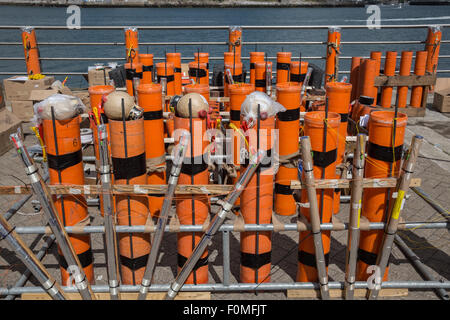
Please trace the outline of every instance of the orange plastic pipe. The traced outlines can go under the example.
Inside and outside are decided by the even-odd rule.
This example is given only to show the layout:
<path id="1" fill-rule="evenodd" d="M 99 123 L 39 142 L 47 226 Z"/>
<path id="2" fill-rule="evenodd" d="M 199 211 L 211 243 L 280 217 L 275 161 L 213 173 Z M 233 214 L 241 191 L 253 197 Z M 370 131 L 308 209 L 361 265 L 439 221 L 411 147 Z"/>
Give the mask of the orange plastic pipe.
<path id="1" fill-rule="evenodd" d="M 40 62 L 39 51 L 36 38 L 36 34 L 34 28 L 27 27 L 22 29 L 22 41 L 24 49 L 24 53 L 27 71 L 27 75 L 40 74 L 41 72 L 41 67 Z"/>
<path id="2" fill-rule="evenodd" d="M 202 63 L 194 61 L 188 64 L 189 68 L 189 78 L 193 80 L 196 83 L 200 84 L 209 85 L 209 73 L 207 66 L 209 65 L 206 63 Z"/>
<path id="3" fill-rule="evenodd" d="M 166 78 L 167 80 L 167 87 L 166 94 L 167 96 L 171 96 L 175 95 L 174 74 L 174 64 L 169 62 L 165 63 L 166 62 L 160 62 L 156 64 L 157 78 L 157 82 L 160 83 L 162 78 Z M 167 111 L 169 110 L 164 110 Z"/>
<path id="4" fill-rule="evenodd" d="M 265 57 L 265 53 L 263 52 L 250 52 L 250 84 L 255 84 L 255 63 L 258 62 L 264 62 Z"/>
<path id="5" fill-rule="evenodd" d="M 185 86 L 185 90 L 186 94 L 191 93 L 197 93 L 201 94 L 207 101 L 209 105 L 210 102 L 209 84 L 208 86 L 208 84 L 190 84 Z"/>
<path id="6" fill-rule="evenodd" d="M 299 139 L 301 96 L 300 98 L 301 86 L 297 83 L 286 82 L 277 84 L 277 101 L 286 108 L 286 112 L 278 112 L 277 117 L 276 128 L 278 129 L 279 153 L 280 158 L 286 157 L 298 153 L 299 149 L 298 139 Z M 279 167 L 275 181 L 275 212 L 280 215 L 287 216 L 296 214 L 296 203 L 293 194 L 293 190 L 290 188 L 291 180 L 298 180 L 298 167 L 292 163 L 282 163 Z"/>
<path id="7" fill-rule="evenodd" d="M 428 53 L 426 65 L 426 71 L 430 73 L 435 73 L 437 69 L 440 47 L 442 36 L 442 34 L 440 26 L 430 26 L 428 29 L 427 39 L 426 42 L 425 49 Z"/>
<path id="8" fill-rule="evenodd" d="M 233 64 L 225 64 L 224 69 L 225 71 L 229 69 L 233 78 L 234 83 L 244 83 L 243 74 L 243 65 L 241 62 L 237 62 Z M 226 72 L 224 72 L 224 95 L 225 97 L 229 97 L 229 93 L 228 86 L 230 85 Z M 229 102 L 225 102 L 224 104 L 225 106 L 225 110 L 229 112 Z"/>
<path id="9" fill-rule="evenodd" d="M 208 85 L 209 83 L 209 68 L 210 70 L 209 63 L 209 53 L 201 52 L 195 52 L 194 55 L 194 61 L 196 62 L 205 63 L 206 65 L 207 72 L 208 76 Z"/>
<path id="10" fill-rule="evenodd" d="M 380 51 L 372 51 L 370 54 L 370 58 L 376 61 L 377 62 L 375 75 L 376 77 L 380 75 L 381 62 L 382 52 Z M 376 87 L 376 95 L 375 104 L 378 104 L 378 94 L 380 90 L 379 87 Z"/>
<path id="11" fill-rule="evenodd" d="M 292 53 L 290 52 L 278 52 L 277 55 L 277 65 L 276 82 L 277 84 L 287 82 L 289 81 L 289 77 L 291 58 Z"/>
<path id="12" fill-rule="evenodd" d="M 78 116 L 71 119 L 65 120 L 55 120 L 55 128 L 52 120 L 42 120 L 43 138 L 48 155 L 49 177 L 49 181 L 50 185 L 67 184 L 85 185 L 82 157 L 80 131 L 80 126 L 81 118 Z M 73 226 L 85 221 L 89 217 L 86 200 L 83 195 L 72 195 L 53 197 L 53 201 L 64 226 Z M 93 258 L 90 241 L 90 235 L 84 234 L 83 235 L 69 234 L 69 238 L 78 257 L 88 280 L 92 284 L 94 281 Z M 71 278 L 69 273 L 67 264 L 60 250 L 58 249 L 62 282 L 65 285 L 73 285 L 67 283 Z"/>
<path id="13" fill-rule="evenodd" d="M 235 54 L 236 58 L 236 62 L 241 62 L 241 58 L 242 38 L 242 28 L 237 26 L 234 26 L 229 28 L 229 38 L 228 51 Z"/>
<path id="14" fill-rule="evenodd" d="M 365 178 L 374 178 L 397 177 L 400 170 L 402 149 L 404 140 L 404 135 L 407 122 L 407 118 L 406 114 L 398 113 L 397 118 L 397 122 L 394 135 L 394 112 L 390 111 L 374 111 L 370 113 L 369 124 L 369 137 L 365 170 Z M 393 204 L 392 197 L 393 188 L 369 188 L 364 190 L 362 201 L 362 216 L 366 217 L 370 222 L 382 222 L 386 221 L 386 215 L 389 208 Z M 356 278 L 359 281 L 366 281 L 373 271 L 368 275 L 367 270 L 368 266 L 376 264 L 377 255 L 383 238 L 383 230 L 373 230 L 371 231 L 361 231 L 358 255 L 357 273 Z M 383 281 L 386 281 L 388 277 L 388 269 L 387 267 Z"/>
<path id="15" fill-rule="evenodd" d="M 324 149 L 325 121 L 325 111 L 313 111 L 305 114 L 304 127 L 305 136 L 310 136 L 313 155 L 313 171 L 315 179 L 321 179 L 324 170 L 325 179 L 334 179 L 336 175 L 337 133 L 340 121 L 340 117 L 338 113 L 330 112 L 328 114 L 326 137 L 326 144 Z M 297 282 L 318 282 L 318 275 L 316 267 L 314 243 L 312 235 L 310 231 L 306 232 L 300 232 L 299 241 Z M 330 223 L 333 210 L 333 189 L 316 190 L 319 212 L 321 218 L 321 223 Z M 326 265 L 328 266 L 330 247 L 330 231 L 322 231 L 322 239 Z M 309 208 L 301 207 L 299 212 L 310 222 Z M 301 203 L 308 203 L 308 197 L 306 189 L 302 189 L 301 199 Z"/>
<path id="16" fill-rule="evenodd" d="M 190 130 L 190 118 L 180 118 L 175 116 L 175 130 L 183 129 L 190 131 L 193 143 L 192 152 L 191 151 L 191 145 L 187 148 L 185 157 L 189 162 L 183 164 L 178 182 L 180 185 L 187 184 L 208 184 L 209 176 L 206 163 L 204 161 L 203 154 L 208 142 L 202 138 L 206 131 L 206 119 L 192 118 L 192 130 Z M 180 195 L 176 197 L 176 212 L 181 225 L 202 225 L 208 217 L 210 206 L 208 197 L 205 195 Z M 177 234 L 178 262 L 178 273 L 186 261 L 190 256 L 203 233 L 199 232 L 181 232 Z M 189 284 L 199 284 L 208 283 L 208 252 L 206 249 L 201 258 L 194 269 L 185 282 Z"/>
<path id="17" fill-rule="evenodd" d="M 242 232 L 240 239 L 241 258 L 240 277 L 241 282 L 246 283 L 255 283 L 270 282 L 271 256 L 272 247 L 271 234 L 270 230 L 262 232 Z M 246 224 L 267 224 L 271 222 L 273 202 L 273 169 L 267 165 L 260 165 L 241 195 L 241 213 Z M 274 148 L 274 142 L 272 136 L 275 125 L 275 117 L 270 117 L 264 120 L 260 120 L 259 141 L 259 147 L 258 149 L 257 129 L 257 125 L 247 131 L 250 148 L 268 151 Z M 242 164 L 245 170 L 246 165 Z"/>
<path id="18" fill-rule="evenodd" d="M 139 62 L 139 53 L 138 36 L 138 32 L 137 28 L 129 27 L 124 29 L 125 33 L 126 58 L 126 62 L 131 62 L 131 60 L 136 63 Z"/>
<path id="19" fill-rule="evenodd" d="M 359 97 L 359 76 L 361 60 L 363 58 L 359 57 L 352 57 L 351 63 L 350 82 L 352 84 L 352 88 L 351 101 L 353 101 Z"/>
<path id="20" fill-rule="evenodd" d="M 154 65 L 153 60 L 153 54 L 139 54 L 139 60 L 141 64 L 142 62 L 143 74 L 142 79 L 140 83 L 143 84 L 149 84 L 153 82 L 153 69 Z"/>
<path id="21" fill-rule="evenodd" d="M 325 83 L 337 81 L 338 74 L 338 66 L 339 62 L 338 58 L 340 53 L 340 49 L 341 35 L 340 28 L 336 27 L 330 27 L 328 30 L 327 48 L 326 55 L 325 78 Z"/>
<path id="22" fill-rule="evenodd" d="M 425 51 L 417 51 L 416 54 L 415 65 L 414 74 L 420 76 L 425 75 L 427 57 L 429 52 Z M 410 105 L 412 107 L 420 108 L 422 103 L 423 90 L 423 86 L 412 86 Z"/>
<path id="23" fill-rule="evenodd" d="M 397 58 L 397 52 L 395 51 L 387 51 L 386 54 L 384 71 L 384 75 L 387 76 L 394 76 L 395 74 Z M 381 107 L 390 108 L 392 104 L 392 96 L 393 88 L 391 87 L 385 86 L 387 87 L 383 87 L 381 97 Z"/>
<path id="24" fill-rule="evenodd" d="M 338 129 L 338 135 L 337 139 L 338 143 L 337 148 L 337 156 L 336 165 L 343 164 L 346 145 L 346 140 L 348 125 L 348 121 L 352 86 L 350 83 L 336 82 L 328 82 L 325 87 L 326 91 L 326 95 L 328 98 L 328 108 L 329 112 L 339 113 L 341 120 Z M 340 207 L 340 189 L 335 189 L 334 194 L 334 198 L 333 213 L 335 214 L 339 213 Z M 336 179 L 340 179 L 340 176 L 336 175 Z"/>
<path id="25" fill-rule="evenodd" d="M 360 95 L 371 97 L 374 99 L 373 105 L 376 105 L 377 88 L 374 85 L 374 83 L 377 71 L 377 62 L 372 59 L 363 59 L 361 63 L 360 70 L 359 85 L 361 89 Z"/>
<path id="26" fill-rule="evenodd" d="M 114 178 L 115 184 L 140 185 L 147 183 L 145 151 L 144 118 L 139 118 L 141 119 L 125 121 L 125 126 L 126 140 L 125 138 L 123 121 L 109 120 L 111 135 L 111 156 L 114 173 Z M 121 266 L 121 278 L 123 284 L 131 284 L 135 285 L 141 282 L 145 269 L 146 264 L 151 247 L 149 234 L 143 233 L 136 233 L 128 234 L 122 233 L 118 235 L 119 243 L 119 250 Z M 148 195 L 134 195 L 130 196 L 120 195 L 116 195 L 116 213 L 118 225 L 145 225 L 149 214 Z"/>
<path id="27" fill-rule="evenodd" d="M 290 66 L 290 82 L 297 84 L 301 85 L 302 86 L 307 72 L 308 66 L 308 62 L 304 61 L 301 62 L 301 70 L 300 67 L 300 62 L 298 61 L 291 61 Z"/>
<path id="28" fill-rule="evenodd" d="M 182 78 L 181 71 L 182 73 L 181 66 L 181 53 L 177 52 L 173 52 L 175 53 L 166 53 L 166 59 L 168 63 L 173 63 L 174 67 L 174 91 L 176 95 L 181 95 L 182 93 Z"/>
<path id="29" fill-rule="evenodd" d="M 134 63 L 125 63 L 124 68 L 125 66 L 126 78 L 126 84 L 127 92 L 131 97 L 135 96 L 136 90 L 135 85 L 133 81 L 134 78 L 137 78 L 142 79 L 143 75 L 143 68 L 141 63 L 137 63 L 133 62 Z"/>
<path id="30" fill-rule="evenodd" d="M 229 65 L 233 65 L 234 62 L 240 62 L 236 60 L 235 61 L 234 56 L 232 52 L 224 52 L 224 65 L 229 64 Z"/>
<path id="31" fill-rule="evenodd" d="M 399 74 L 402 76 L 409 76 L 411 68 L 413 56 L 413 52 L 411 51 L 402 51 L 401 57 L 401 61 Z M 405 108 L 407 105 L 408 86 L 399 86 L 398 89 L 398 95 L 397 106 L 400 108 Z"/>
<path id="32" fill-rule="evenodd" d="M 147 184 L 165 184 L 166 180 L 166 163 L 165 158 L 164 127 L 162 97 L 162 88 L 160 84 L 141 84 L 138 88 L 138 102 L 140 107 L 144 109 L 144 124 L 145 146 L 147 177 Z M 162 207 L 163 201 L 163 197 L 150 195 L 148 196 L 150 214 L 154 217 L 158 217 Z"/>
<path id="33" fill-rule="evenodd" d="M 269 67 L 271 73 L 272 67 L 272 62 L 268 61 L 269 62 L 256 62 L 255 65 L 255 90 L 257 91 L 266 92 L 266 86 L 267 88 L 266 79 L 266 63 Z M 270 74 L 270 79 L 272 79 L 271 75 Z"/>

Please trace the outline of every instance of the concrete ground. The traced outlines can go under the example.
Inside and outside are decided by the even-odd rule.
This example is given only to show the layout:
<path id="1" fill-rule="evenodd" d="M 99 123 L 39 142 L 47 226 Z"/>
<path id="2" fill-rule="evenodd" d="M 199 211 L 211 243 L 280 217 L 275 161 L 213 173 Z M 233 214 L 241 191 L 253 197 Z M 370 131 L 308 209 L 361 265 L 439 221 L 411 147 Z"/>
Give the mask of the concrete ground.
<path id="1" fill-rule="evenodd" d="M 409 118 L 405 141 L 409 142 L 414 134 L 424 135 L 424 142 L 414 175 L 422 179 L 422 188 L 445 208 L 450 209 L 450 122 L 449 116 L 435 111 L 429 107 L 424 118 Z M 425 230 L 417 229 L 412 231 L 402 231 L 398 233 L 420 258 L 434 277 L 438 280 L 450 280 L 450 246 L 448 229 L 434 230 Z M 281 232 L 273 234 L 273 239 L 271 282 L 292 283 L 296 279 L 297 264 L 298 232 Z M 155 283 L 167 283 L 172 281 L 176 274 L 176 235 L 170 232 L 164 239 L 158 266 L 155 275 Z M 5 243 L 0 241 L 0 287 L 12 287 L 26 269 Z M 337 231 L 331 233 L 331 249 L 329 271 L 330 281 L 344 281 L 344 263 L 347 232 Z M 27 181 L 23 168 L 14 151 L 10 151 L 0 157 L 0 185 L 21 185 Z M 445 219 L 411 190 L 403 214 L 405 221 L 444 221 Z M 390 272 L 390 280 L 407 281 L 413 280 L 422 281 L 421 277 L 410 264 L 397 247 L 393 248 Z M 209 277 L 210 283 L 220 283 L 223 279 L 222 238 L 219 233 L 214 239 L 210 248 Z M 102 236 L 94 233 L 92 239 L 96 284 L 106 285 L 107 281 Z M 43 214 L 34 212 L 30 201 L 9 221 L 15 226 L 44 225 Z M 286 291 L 257 293 L 213 293 L 210 298 L 223 300 L 228 299 L 287 299 Z M 231 233 L 231 282 L 236 283 L 239 278 L 239 233 Z M 56 256 L 56 245 L 53 245 L 44 259 L 44 264 L 59 281 L 60 274 Z M 400 299 L 438 299 L 433 290 L 410 290 L 408 296 Z M 44 237 L 33 235 L 22 235 L 23 240 L 36 252 L 42 247 Z M 0 200 L 0 209 L 3 214 L 16 201 L 22 197 L 1 195 Z M 103 224 L 98 209 L 90 207 L 89 211 L 92 218 L 92 225 Z M 348 219 L 349 204 L 342 204 L 338 218 L 345 223 Z M 35 138 L 29 134 L 25 141 L 27 146 L 35 144 Z M 39 284 L 31 277 L 25 286 L 35 286 Z M 292 217 L 279 218 L 284 222 L 291 222 Z"/>

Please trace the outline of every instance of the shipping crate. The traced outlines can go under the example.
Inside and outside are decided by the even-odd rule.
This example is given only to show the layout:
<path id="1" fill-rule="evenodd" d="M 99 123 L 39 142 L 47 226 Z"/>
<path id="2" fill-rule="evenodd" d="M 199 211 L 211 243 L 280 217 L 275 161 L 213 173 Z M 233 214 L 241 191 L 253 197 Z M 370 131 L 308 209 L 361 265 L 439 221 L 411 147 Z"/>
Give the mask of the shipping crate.
<path id="1" fill-rule="evenodd" d="M 30 93 L 34 90 L 43 90 L 51 88 L 51 84 L 55 81 L 54 77 L 48 76 L 38 80 L 29 80 L 27 76 L 14 76 L 3 81 L 4 88 L 5 94 L 5 100 L 9 101 L 22 100 L 29 100 Z"/>
<path id="2" fill-rule="evenodd" d="M 3 108 L 0 112 L 0 156 L 2 155 L 12 148 L 13 146 L 9 138 L 10 134 L 16 132 L 19 127 L 21 126 L 21 122 L 19 118 L 9 111 Z"/>
<path id="3" fill-rule="evenodd" d="M 442 112 L 450 112 L 450 78 L 438 78 L 436 82 L 434 96 L 433 107 L 439 111 Z"/>

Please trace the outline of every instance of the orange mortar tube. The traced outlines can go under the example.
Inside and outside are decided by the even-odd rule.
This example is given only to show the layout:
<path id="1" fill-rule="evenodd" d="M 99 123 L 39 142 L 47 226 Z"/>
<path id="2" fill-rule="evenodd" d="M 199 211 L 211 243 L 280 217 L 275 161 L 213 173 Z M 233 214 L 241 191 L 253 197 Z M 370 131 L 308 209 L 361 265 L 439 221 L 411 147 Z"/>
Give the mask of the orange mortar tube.
<path id="1" fill-rule="evenodd" d="M 185 90 L 186 94 L 191 93 L 198 93 L 200 94 L 207 100 L 208 104 L 210 103 L 210 99 L 209 86 L 208 84 L 191 84 L 185 86 Z"/>
<path id="2" fill-rule="evenodd" d="M 352 57 L 351 63 L 350 82 L 352 85 L 351 101 L 353 101 L 359 97 L 359 81 L 360 66 L 362 58 L 360 57 Z"/>
<path id="3" fill-rule="evenodd" d="M 182 78 L 181 71 L 182 73 L 181 66 L 181 53 L 177 52 L 173 53 L 166 53 L 166 59 L 168 63 L 173 63 L 174 67 L 174 89 L 175 95 L 181 95 L 182 93 Z"/>
<path id="4" fill-rule="evenodd" d="M 267 224 L 271 223 L 272 210 L 273 204 L 273 177 L 274 173 L 270 163 L 260 165 L 241 195 L 241 213 L 246 224 Z M 262 232 L 242 232 L 240 238 L 241 261 L 240 274 L 240 281 L 243 283 L 255 283 L 270 282 L 271 258 L 272 244 L 270 231 Z M 259 141 L 259 148 L 258 145 L 258 124 L 244 133 L 248 136 L 250 148 L 266 151 L 268 155 L 275 146 L 272 135 L 275 128 L 275 117 L 270 117 L 264 120 L 260 120 Z M 248 166 L 243 163 L 243 170 Z"/>
<path id="5" fill-rule="evenodd" d="M 377 88 L 374 85 L 374 83 L 377 71 L 377 62 L 372 59 L 364 59 L 361 61 L 360 72 L 360 76 L 358 82 L 361 90 L 359 96 L 365 96 L 372 97 L 374 100 L 373 105 L 376 105 Z"/>
<path id="6" fill-rule="evenodd" d="M 338 66 L 339 62 L 338 58 L 340 53 L 340 49 L 341 35 L 340 28 L 336 27 L 330 27 L 328 30 L 328 35 L 326 56 L 325 77 L 325 83 L 337 81 L 338 74 Z"/>
<path id="7" fill-rule="evenodd" d="M 266 64 L 268 65 L 270 70 L 272 70 L 272 62 L 268 61 L 269 62 L 256 62 L 255 65 L 255 90 L 257 91 L 266 92 L 267 85 L 266 82 Z M 272 79 L 272 77 L 269 78 Z"/>
<path id="8" fill-rule="evenodd" d="M 413 52 L 411 51 L 402 51 L 399 75 L 404 76 L 409 76 L 411 68 L 413 56 Z M 398 94 L 397 105 L 400 108 L 405 108 L 407 105 L 408 86 L 399 86 L 397 90 L 398 90 Z"/>
<path id="9" fill-rule="evenodd" d="M 242 38 L 242 28 L 240 27 L 234 26 L 229 28 L 229 38 L 228 51 L 235 54 L 236 58 L 236 62 L 241 62 L 241 58 Z"/>
<path id="10" fill-rule="evenodd" d="M 258 62 L 264 62 L 265 60 L 265 53 L 263 52 L 250 52 L 250 84 L 255 85 L 255 63 Z"/>
<path id="11" fill-rule="evenodd" d="M 328 108 L 329 112 L 334 112 L 340 114 L 340 122 L 338 130 L 338 135 L 337 156 L 336 165 L 343 163 L 345 151 L 349 112 L 350 103 L 352 87 L 351 83 L 335 82 L 330 82 L 325 85 L 326 95 L 328 98 Z M 340 207 L 340 196 L 341 192 L 340 189 L 334 189 L 334 198 L 333 213 L 335 214 L 339 213 Z M 335 179 L 341 179 L 338 174 Z"/>
<path id="12" fill-rule="evenodd" d="M 184 129 L 191 133 L 193 144 L 187 148 L 185 158 L 178 181 L 178 185 L 191 185 L 195 184 L 206 185 L 209 181 L 209 177 L 208 166 L 204 159 L 204 153 L 209 142 L 202 138 L 206 131 L 206 119 L 192 118 L 192 131 L 189 118 L 180 118 L 175 116 L 175 130 Z M 210 208 L 209 200 L 207 195 L 180 195 L 176 197 L 176 212 L 181 225 L 202 225 L 208 217 Z M 177 234 L 178 262 L 178 273 L 191 255 L 195 247 L 200 240 L 203 234 L 202 232 L 181 232 Z M 186 281 L 187 284 L 201 284 L 208 283 L 208 252 L 206 249 Z"/>
<path id="13" fill-rule="evenodd" d="M 315 179 L 320 179 L 324 176 L 325 179 L 335 179 L 336 173 L 337 139 L 337 132 L 340 121 L 340 117 L 338 113 L 330 112 L 328 114 L 326 137 L 326 148 L 324 148 L 325 122 L 325 111 L 312 111 L 305 114 L 304 131 L 306 136 L 310 136 L 313 155 L 313 171 Z M 318 282 L 318 275 L 316 267 L 314 241 L 310 231 L 300 232 L 299 240 L 298 263 L 297 282 Z M 319 208 L 319 213 L 321 217 L 321 223 L 330 223 L 333 210 L 333 189 L 317 189 L 316 191 Z M 330 242 L 330 231 L 322 231 L 322 238 L 326 267 L 329 262 Z M 310 222 L 309 208 L 301 207 L 299 212 Z M 301 202 L 308 203 L 308 197 L 306 189 L 302 189 Z"/>
<path id="14" fill-rule="evenodd" d="M 195 81 L 193 82 L 197 84 L 209 85 L 209 77 L 208 64 L 194 61 L 188 64 L 189 68 L 189 78 Z"/>
<path id="15" fill-rule="evenodd" d="M 127 92 L 131 97 L 135 96 L 136 90 L 135 86 L 132 79 L 137 78 L 142 79 L 143 75 L 143 68 L 141 63 L 137 63 L 133 62 L 134 63 L 127 63 L 124 65 L 126 74 L 126 84 Z"/>
<path id="16" fill-rule="evenodd" d="M 153 54 L 139 54 L 139 60 L 142 65 L 143 74 L 142 79 L 140 83 L 143 84 L 149 84 L 153 82 L 153 69 L 154 65 L 153 58 Z"/>
<path id="17" fill-rule="evenodd" d="M 126 62 L 128 63 L 132 61 L 135 63 L 139 62 L 139 53 L 138 36 L 138 32 L 137 28 L 129 27 L 124 29 L 125 33 L 126 58 Z"/>
<path id="18" fill-rule="evenodd" d="M 278 52 L 277 55 L 277 65 L 276 82 L 277 84 L 287 82 L 289 81 L 289 77 L 291 58 L 291 52 Z"/>
<path id="19" fill-rule="evenodd" d="M 162 88 L 160 84 L 142 84 L 137 88 L 138 92 L 138 101 L 139 105 L 144 111 L 144 124 L 145 146 L 147 180 L 147 184 L 161 185 L 166 183 L 166 169 L 164 135 L 164 126 L 162 100 Z M 148 195 L 150 213 L 152 217 L 159 217 L 164 199 L 162 195 Z"/>
<path id="20" fill-rule="evenodd" d="M 278 129 L 279 149 L 279 154 L 280 158 L 298 153 L 299 149 L 298 139 L 299 139 L 301 96 L 300 98 L 301 88 L 300 84 L 287 82 L 277 84 L 277 101 L 286 108 L 286 112 L 279 112 L 277 115 L 276 128 Z M 290 163 L 284 163 L 279 166 L 275 181 L 275 212 L 280 215 L 287 216 L 296 214 L 296 202 L 293 195 L 293 190 L 290 188 L 291 180 L 298 180 L 298 167 Z"/>
<path id="21" fill-rule="evenodd" d="M 22 41 L 24 49 L 24 54 L 26 65 L 28 75 L 41 74 L 41 67 L 40 62 L 39 51 L 36 38 L 36 34 L 34 28 L 26 27 L 28 28 L 22 28 Z"/>
<path id="22" fill-rule="evenodd" d="M 428 53 L 426 65 L 426 71 L 431 74 L 436 73 L 438 63 L 440 47 L 442 37 L 441 26 L 430 26 L 428 29 L 427 39 L 426 42 L 425 49 Z"/>
<path id="23" fill-rule="evenodd" d="M 397 56 L 397 52 L 395 51 L 387 51 L 386 54 L 384 71 L 384 75 L 387 76 L 395 76 L 396 66 Z M 381 107 L 390 108 L 392 104 L 392 96 L 393 88 L 391 87 L 385 86 L 387 87 L 383 87 L 381 97 Z"/>
<path id="24" fill-rule="evenodd" d="M 52 185 L 69 185 L 73 184 L 80 185 L 85 185 L 82 157 L 80 130 L 80 126 L 81 118 L 79 116 L 66 120 L 55 120 L 54 125 L 52 120 L 42 120 L 43 138 L 48 157 L 49 183 Z M 59 216 L 64 226 L 73 226 L 86 221 L 89 217 L 86 200 L 84 195 L 73 195 L 53 196 L 53 200 Z M 86 234 L 69 234 L 69 238 L 84 270 L 87 279 L 90 283 L 94 283 L 93 257 L 90 240 L 90 235 Z M 69 272 L 67 271 L 68 265 L 61 252 L 58 247 L 58 251 L 61 273 L 62 283 L 69 286 L 73 284 L 67 282 L 71 279 Z"/>
<path id="25" fill-rule="evenodd" d="M 161 83 L 161 79 L 163 78 L 167 79 L 166 96 L 171 96 L 175 95 L 174 74 L 174 67 L 173 63 L 165 62 L 156 63 L 157 80 L 158 83 Z M 174 129 L 174 122 L 173 118 L 168 118 L 165 123 L 167 136 L 172 137 Z M 164 107 L 162 111 L 169 112 L 169 101 L 166 100 Z"/>
<path id="26" fill-rule="evenodd" d="M 144 118 L 139 118 L 141 119 L 125 121 L 125 131 L 123 122 L 109 119 L 111 135 L 111 157 L 114 173 L 114 178 L 115 184 L 132 185 L 142 185 L 147 183 L 145 151 Z M 121 233 L 118 235 L 119 243 L 119 249 L 121 268 L 121 278 L 123 284 L 135 285 L 141 283 L 151 246 L 149 234 L 143 233 L 131 233 L 129 234 Z M 149 214 L 148 195 L 116 195 L 116 213 L 118 225 L 145 225 Z"/>
<path id="27" fill-rule="evenodd" d="M 391 111 L 374 111 L 370 113 L 369 124 L 369 138 L 365 170 L 365 178 L 375 178 L 398 177 L 400 169 L 403 143 L 405 130 L 407 123 L 407 115 L 402 113 L 398 113 L 394 140 L 394 126 L 393 121 L 395 112 Z M 365 188 L 362 200 L 362 211 L 361 215 L 367 218 L 371 222 L 382 222 L 386 221 L 387 214 L 394 201 L 390 201 L 395 188 Z M 367 274 L 367 268 L 371 265 L 376 265 L 377 257 L 382 240 L 384 232 L 383 230 L 372 230 L 370 231 L 361 231 L 359 247 L 356 280 L 361 281 L 367 280 L 371 273 Z M 388 281 L 388 269 L 387 267 L 383 281 Z M 393 139 L 395 142 L 393 146 Z"/>
<path id="28" fill-rule="evenodd" d="M 308 67 L 308 62 L 304 61 L 301 62 L 301 70 L 299 69 L 300 65 L 300 61 L 291 61 L 290 66 L 290 82 L 293 83 L 298 84 L 302 86 L 306 76 Z"/>
<path id="29" fill-rule="evenodd" d="M 376 61 L 377 62 L 375 75 L 376 77 L 380 75 L 381 62 L 382 52 L 380 51 L 372 51 L 370 54 L 370 58 Z M 376 95 L 375 104 L 379 103 L 378 102 L 378 97 L 379 89 L 380 88 L 376 87 Z"/>
<path id="30" fill-rule="evenodd" d="M 415 66 L 414 72 L 416 76 L 421 76 L 425 75 L 427 57 L 429 52 L 425 51 L 417 51 L 416 53 Z M 423 91 L 423 87 L 421 86 L 413 86 L 412 89 L 411 93 L 410 106 L 413 107 L 420 108 L 422 104 Z"/>
<path id="31" fill-rule="evenodd" d="M 243 74 L 243 65 L 241 62 L 237 62 L 233 64 L 225 64 L 224 69 L 224 95 L 225 97 L 229 97 L 229 92 L 228 87 L 230 84 L 227 76 L 226 75 L 226 70 L 229 69 L 233 78 L 234 83 L 244 83 Z M 229 102 L 224 103 L 225 107 L 225 111 L 229 111 Z"/>

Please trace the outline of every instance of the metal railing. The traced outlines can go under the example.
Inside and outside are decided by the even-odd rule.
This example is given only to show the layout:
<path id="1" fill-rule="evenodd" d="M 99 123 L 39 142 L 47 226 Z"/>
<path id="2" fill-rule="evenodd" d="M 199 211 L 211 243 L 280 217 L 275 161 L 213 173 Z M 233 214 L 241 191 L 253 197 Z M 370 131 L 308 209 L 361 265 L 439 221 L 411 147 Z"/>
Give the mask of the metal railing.
<path id="1" fill-rule="evenodd" d="M 158 48 L 168 46 L 200 46 L 204 47 L 224 46 L 228 45 L 226 41 L 187 41 L 148 42 L 142 41 L 138 45 L 147 46 L 152 46 Z M 324 46 L 328 43 L 325 41 L 283 41 L 242 41 L 243 47 L 250 46 Z M 425 41 L 417 40 L 387 40 L 385 41 L 341 41 L 341 46 L 363 46 L 386 45 L 416 45 L 425 44 Z M 126 46 L 121 38 L 118 42 L 66 42 L 38 41 L 38 46 L 98 46 L 113 47 Z M 293 25 L 291 26 L 241 26 L 244 32 L 248 30 L 318 30 L 327 29 L 331 26 L 325 25 L 316 25 L 312 26 L 300 25 Z M 230 26 L 137 26 L 138 30 L 228 30 Z M 125 57 L 40 57 L 41 61 L 115 61 L 120 62 L 125 61 Z M 381 25 L 380 29 L 421 29 L 428 28 L 430 25 L 419 24 L 414 25 Z M 81 26 L 79 30 L 123 30 L 126 26 Z M 51 75 L 75 75 L 79 76 L 88 74 L 86 72 L 79 72 L 67 70 L 55 71 L 50 71 L 44 70 L 43 73 Z M 35 26 L 35 30 L 63 30 L 72 31 L 65 26 Z M 367 25 L 340 25 L 340 29 L 367 29 Z M 0 75 L 13 75 L 24 74 L 24 72 L 19 70 L 1 70 Z M 22 46 L 22 42 L 14 41 L 15 42 L 0 41 L 0 46 Z M 20 30 L 21 26 L 0 25 L 0 30 Z M 0 61 L 18 61 L 25 59 L 22 57 L 12 57 L 2 56 Z M 318 56 L 301 56 L 305 60 L 325 60 L 325 56 Z M 441 43 L 441 53 L 447 51 L 442 46 L 447 46 L 450 42 L 450 40 L 442 40 Z M 437 74 L 450 73 L 450 67 L 442 69 L 438 69 Z M 450 55 L 446 54 L 440 54 L 439 59 L 450 60 Z M 340 67 L 339 74 L 348 74 L 350 70 Z M 223 57 L 217 56 L 213 56 L 208 59 L 215 61 L 223 60 Z M 182 61 L 191 61 L 195 58 L 191 56 L 183 56 Z M 339 59 L 344 60 L 350 60 L 352 56 L 340 56 Z M 153 60 L 160 61 L 164 60 L 163 56 L 155 56 Z M 441 28 L 449 28 L 450 24 L 440 24 Z M 268 56 L 268 60 L 276 60 L 276 56 Z M 249 56 L 243 56 L 242 60 L 249 61 Z M 294 51 L 293 59 L 298 59 Z M 228 36 L 224 34 L 224 39 Z M 400 59 L 399 55 L 396 59 Z"/>

